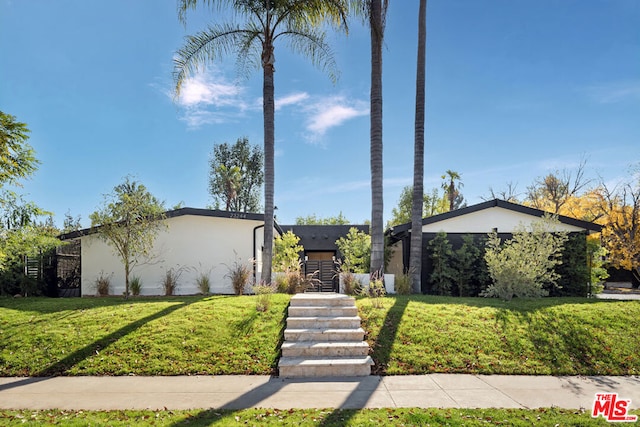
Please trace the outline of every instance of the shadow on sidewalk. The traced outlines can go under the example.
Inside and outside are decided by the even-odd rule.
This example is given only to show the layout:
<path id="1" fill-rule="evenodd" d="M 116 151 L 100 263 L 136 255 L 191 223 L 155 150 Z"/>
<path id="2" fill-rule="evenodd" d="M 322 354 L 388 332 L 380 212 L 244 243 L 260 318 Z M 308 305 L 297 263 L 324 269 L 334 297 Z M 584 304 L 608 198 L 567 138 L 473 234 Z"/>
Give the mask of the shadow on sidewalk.
<path id="1" fill-rule="evenodd" d="M 260 407 L 260 403 L 290 385 L 317 382 L 329 382 L 358 383 L 355 387 L 341 403 L 334 408 L 327 408 L 332 411 L 317 425 L 324 426 L 345 424 L 357 414 L 356 410 L 366 407 L 369 401 L 380 385 L 381 379 L 378 374 L 365 377 L 330 378 L 305 378 L 287 379 L 275 377 L 271 377 L 269 381 L 247 392 L 235 399 L 218 408 L 200 411 L 194 416 L 171 425 L 173 427 L 182 427 L 202 421 L 215 422 L 225 420 L 233 420 L 237 411 L 250 408 Z M 408 305 L 409 299 L 405 298 L 396 298 L 394 304 L 387 312 L 373 347 L 373 356 L 375 363 L 374 374 L 385 373 L 389 362 L 392 345 L 396 338 L 400 322 Z"/>
<path id="2" fill-rule="evenodd" d="M 296 384 L 330 382 L 343 383 L 358 383 L 355 387 L 340 405 L 329 409 L 333 411 L 318 425 L 324 425 L 325 421 L 333 426 L 338 421 L 342 422 L 345 416 L 349 418 L 353 417 L 356 413 L 355 409 L 360 409 L 364 407 L 380 384 L 381 380 L 379 376 L 369 376 L 365 377 L 353 377 L 341 378 L 337 377 L 313 378 L 284 378 L 272 377 L 266 382 L 219 407 L 200 411 L 188 418 L 172 424 L 171 427 L 180 427 L 196 425 L 200 422 L 216 422 L 224 420 L 233 421 L 236 413 L 245 409 L 262 408 L 259 404 L 285 388 Z M 279 411 L 286 413 L 287 409 L 276 410 L 269 406 L 264 408 L 265 412 L 273 413 Z"/>

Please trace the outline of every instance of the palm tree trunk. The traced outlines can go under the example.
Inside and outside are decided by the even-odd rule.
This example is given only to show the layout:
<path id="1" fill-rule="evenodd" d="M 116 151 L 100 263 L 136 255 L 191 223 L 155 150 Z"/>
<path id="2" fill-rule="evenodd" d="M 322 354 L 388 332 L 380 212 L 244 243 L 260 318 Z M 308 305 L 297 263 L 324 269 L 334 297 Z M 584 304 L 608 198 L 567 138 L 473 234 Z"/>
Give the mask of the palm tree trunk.
<path id="1" fill-rule="evenodd" d="M 424 200 L 423 192 L 424 166 L 424 136 L 425 114 L 425 71 L 426 29 L 426 6 L 427 0 L 420 0 L 419 7 L 419 20 L 416 88 L 414 158 L 414 172 L 412 206 L 412 226 L 411 231 L 409 273 L 411 277 L 413 293 L 421 293 L 422 247 L 422 220 Z"/>
<path id="2" fill-rule="evenodd" d="M 274 143 L 275 135 L 274 80 L 273 53 L 273 46 L 266 42 L 263 54 L 263 105 L 264 127 L 264 149 L 265 193 L 265 207 L 264 246 L 262 254 L 262 271 L 261 280 L 263 284 L 271 284 L 272 256 L 273 256 L 274 204 Z"/>
<path id="3" fill-rule="evenodd" d="M 371 237 L 371 257 L 370 270 L 371 274 L 383 274 L 384 266 L 383 204 L 383 165 L 382 98 L 382 52 L 383 34 L 382 9 L 381 0 L 372 0 L 370 4 L 371 60 L 370 124 L 370 153 L 372 209 L 370 233 Z"/>

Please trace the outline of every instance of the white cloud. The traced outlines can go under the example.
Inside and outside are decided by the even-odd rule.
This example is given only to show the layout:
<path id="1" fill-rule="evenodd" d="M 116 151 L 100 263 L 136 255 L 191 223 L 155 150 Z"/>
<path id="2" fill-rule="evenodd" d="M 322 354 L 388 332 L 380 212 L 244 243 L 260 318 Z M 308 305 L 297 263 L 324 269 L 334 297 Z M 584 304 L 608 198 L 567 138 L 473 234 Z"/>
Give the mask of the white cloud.
<path id="1" fill-rule="evenodd" d="M 208 124 L 218 124 L 232 121 L 243 115 L 246 110 L 250 108 L 243 99 L 245 88 L 237 83 L 230 82 L 214 70 L 206 73 L 200 73 L 184 82 L 179 96 L 175 101 L 182 110 L 181 120 L 187 123 L 188 128 L 196 128 Z M 170 92 L 167 96 L 174 96 Z"/>
<path id="2" fill-rule="evenodd" d="M 275 100 L 275 109 L 276 111 L 286 106 L 299 104 L 309 99 L 308 93 L 304 92 L 299 92 L 297 93 L 293 93 L 284 97 Z"/>
<path id="3" fill-rule="evenodd" d="M 589 96 L 598 103 L 605 104 L 617 103 L 629 100 L 640 100 L 640 80 L 633 80 L 631 81 L 613 82 L 589 87 L 586 89 Z"/>
<path id="4" fill-rule="evenodd" d="M 311 134 L 308 138 L 315 140 L 322 136 L 330 129 L 341 125 L 345 122 L 351 119 L 369 114 L 369 107 L 366 102 L 358 100 L 349 100 L 343 96 L 334 96 L 332 97 L 319 99 L 305 109 L 310 113 L 306 128 Z"/>

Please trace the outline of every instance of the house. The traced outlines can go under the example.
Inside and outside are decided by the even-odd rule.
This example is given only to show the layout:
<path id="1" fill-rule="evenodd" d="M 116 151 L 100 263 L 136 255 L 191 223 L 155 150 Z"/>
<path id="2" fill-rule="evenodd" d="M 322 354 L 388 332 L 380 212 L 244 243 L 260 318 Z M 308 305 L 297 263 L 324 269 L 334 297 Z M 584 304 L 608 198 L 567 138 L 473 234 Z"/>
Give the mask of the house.
<path id="1" fill-rule="evenodd" d="M 369 234 L 369 226 L 365 225 L 284 225 L 280 227 L 283 233 L 290 231 L 300 238 L 299 244 L 304 248 L 300 255 L 304 274 L 307 275 L 311 274 L 320 281 L 322 290 L 327 291 L 338 291 L 337 270 L 339 266 L 337 262 L 342 256 L 335 242 L 341 238 L 346 237 L 350 229 L 354 228 L 365 233 Z"/>
<path id="2" fill-rule="evenodd" d="M 176 294 L 195 294 L 200 292 L 195 279 L 202 274 L 210 274 L 211 293 L 224 294 L 233 294 L 233 288 L 227 274 L 234 263 L 253 263 L 254 278 L 260 278 L 263 241 L 264 216 L 260 214 L 189 208 L 183 208 L 166 212 L 164 221 L 168 227 L 159 233 L 155 241 L 153 250 L 149 259 L 133 268 L 132 275 L 140 277 L 142 284 L 141 295 L 164 295 L 162 282 L 168 269 L 172 269 L 180 274 Z M 125 288 L 125 274 L 123 264 L 112 248 L 98 236 L 94 229 L 84 229 L 63 235 L 60 239 L 68 241 L 79 241 L 81 272 L 81 296 L 96 295 L 96 280 L 101 274 L 110 277 L 110 295 L 122 295 Z"/>
<path id="3" fill-rule="evenodd" d="M 547 212 L 502 200 L 496 199 L 445 213 L 424 218 L 422 222 L 423 259 L 422 266 L 422 292 L 429 293 L 428 279 L 431 272 L 431 262 L 428 251 L 428 243 L 440 232 L 445 232 L 454 249 L 461 246 L 463 236 L 469 234 L 478 237 L 484 236 L 495 230 L 502 239 L 509 239 L 516 228 L 522 225 L 528 228 L 532 222 L 540 219 Z M 411 223 L 391 227 L 386 233 L 395 250 L 387 272 L 397 274 L 401 274 L 409 269 Z M 579 220 L 564 216 L 558 216 L 560 224 L 558 231 L 567 231 L 571 239 L 584 242 L 587 234 L 601 232 L 602 226 L 594 223 Z M 586 248 L 582 259 L 570 261 L 574 263 L 583 263 L 586 267 Z M 577 266 L 566 262 L 564 268 L 571 269 Z"/>

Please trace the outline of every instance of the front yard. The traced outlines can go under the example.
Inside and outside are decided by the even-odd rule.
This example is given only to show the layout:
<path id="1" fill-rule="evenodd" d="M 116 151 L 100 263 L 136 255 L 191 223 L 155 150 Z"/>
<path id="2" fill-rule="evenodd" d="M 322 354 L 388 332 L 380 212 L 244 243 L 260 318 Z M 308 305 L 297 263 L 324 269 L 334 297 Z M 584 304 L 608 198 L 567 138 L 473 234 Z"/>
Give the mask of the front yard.
<path id="1" fill-rule="evenodd" d="M 275 373 L 289 295 L 274 294 L 268 312 L 256 312 L 256 296 L 166 297 L 123 300 L 119 298 L 46 299 L 42 298 L 0 298 L 0 376 L 99 375 L 271 374 Z M 441 372 L 500 374 L 611 375 L 640 375 L 640 336 L 637 332 L 637 321 L 640 317 L 640 301 L 630 302 L 577 299 L 548 299 L 501 301 L 492 299 L 419 296 L 383 298 L 383 308 L 373 308 L 370 299 L 358 299 L 357 303 L 376 366 L 375 373 L 394 375 Z"/>

